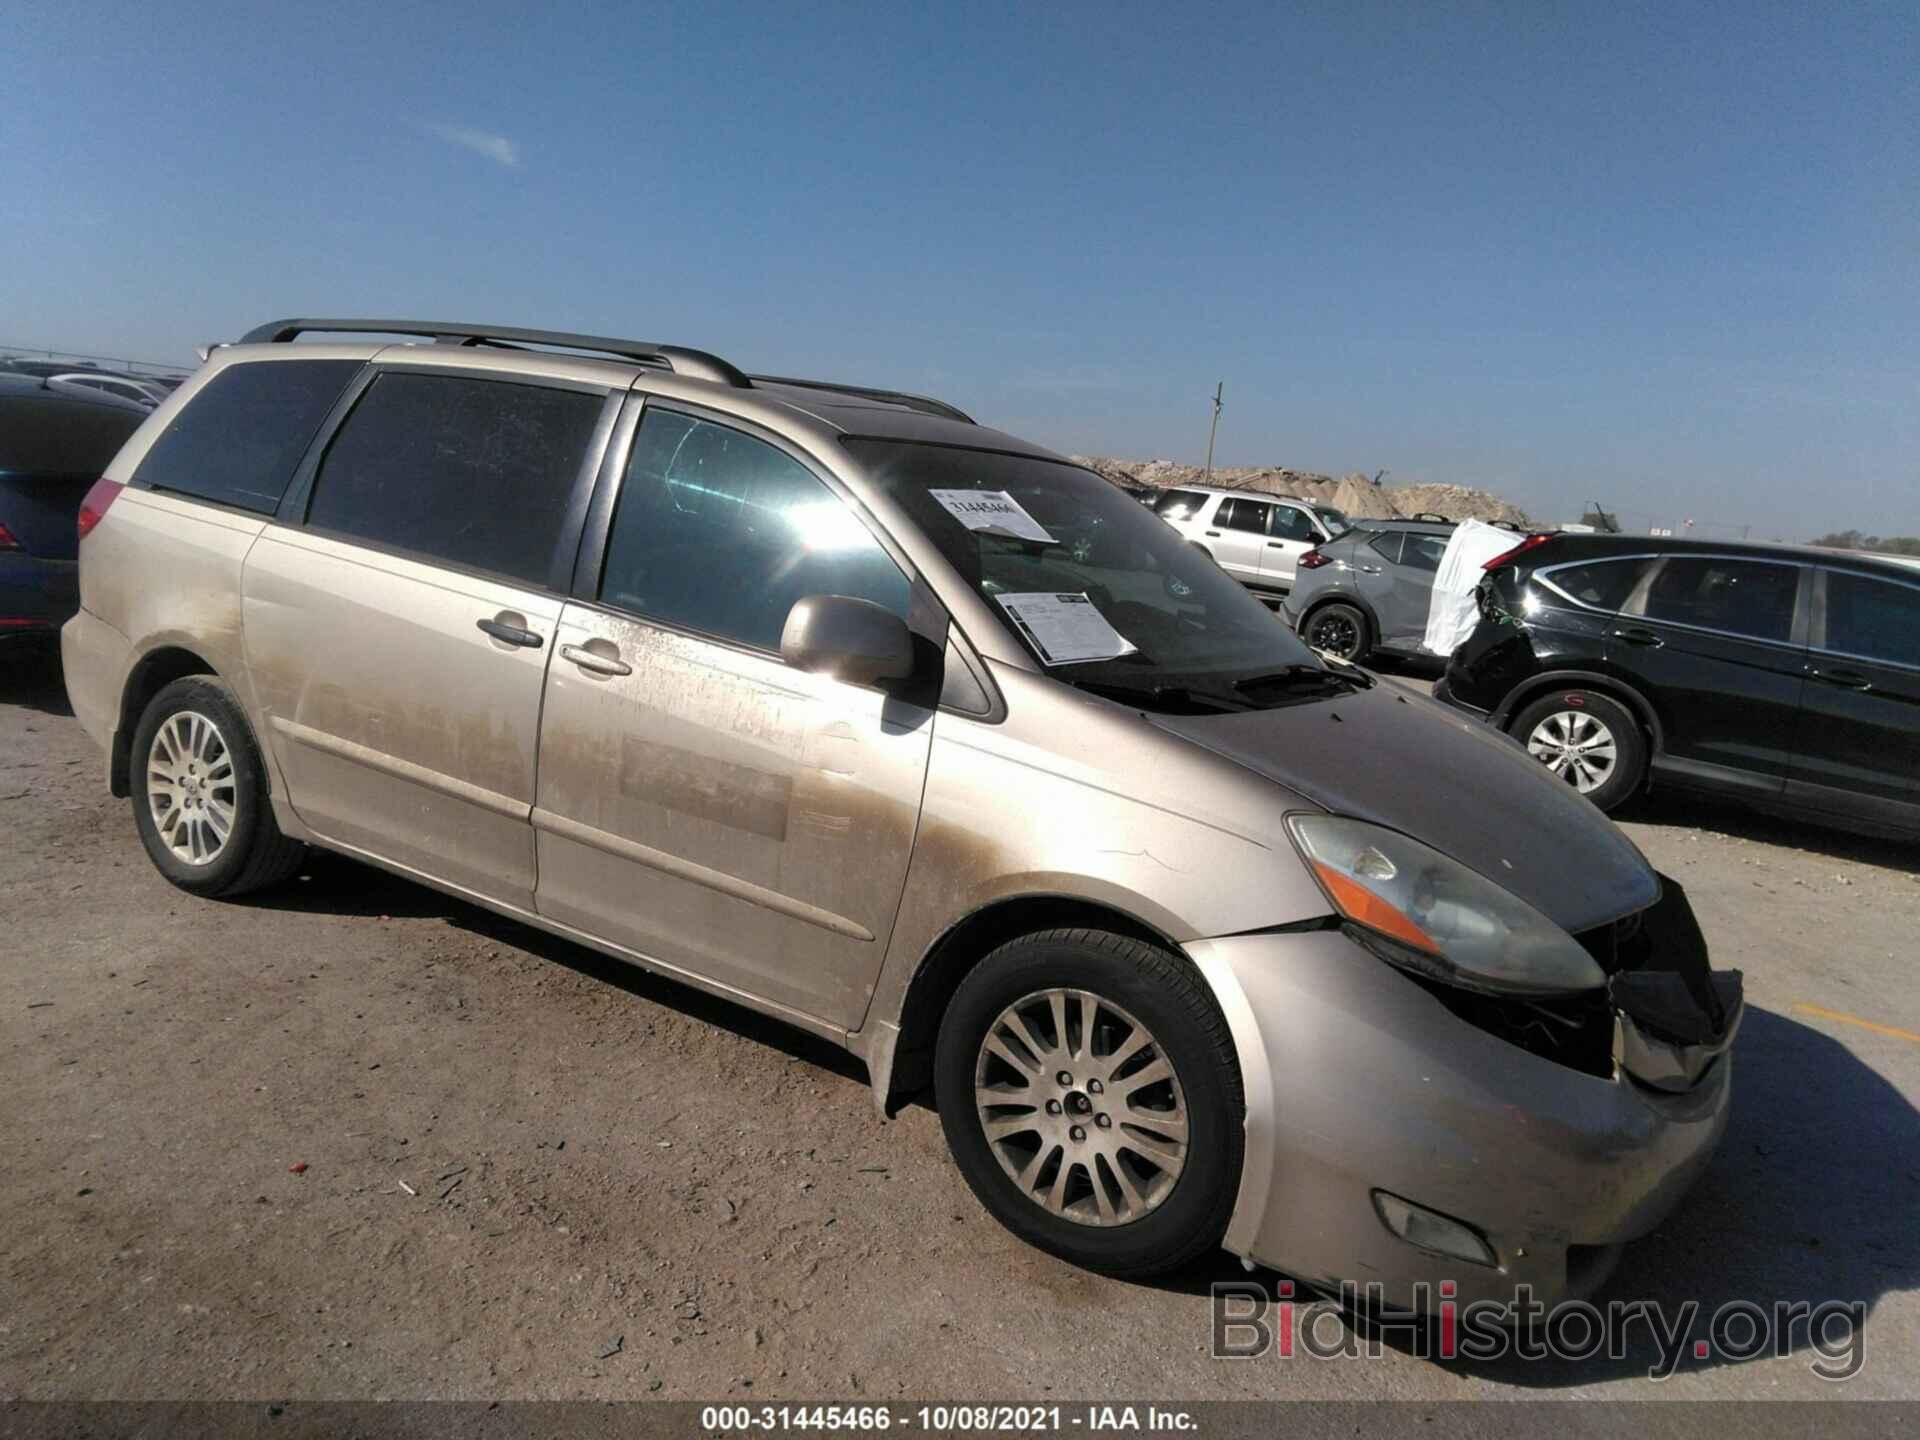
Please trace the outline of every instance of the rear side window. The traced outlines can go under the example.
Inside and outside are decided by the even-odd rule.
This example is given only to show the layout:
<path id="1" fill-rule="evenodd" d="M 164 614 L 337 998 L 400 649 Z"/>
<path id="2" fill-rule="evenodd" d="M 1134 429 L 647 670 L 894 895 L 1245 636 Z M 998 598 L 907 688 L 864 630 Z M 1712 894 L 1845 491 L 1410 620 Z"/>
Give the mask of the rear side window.
<path id="1" fill-rule="evenodd" d="M 1154 503 L 1153 510 L 1160 516 L 1171 521 L 1189 520 L 1197 517 L 1208 496 L 1203 492 L 1176 489 L 1164 492 Z"/>
<path id="2" fill-rule="evenodd" d="M 1405 536 L 1399 563 L 1411 569 L 1427 572 L 1437 572 L 1448 545 L 1448 537 L 1426 534 L 1410 533 Z"/>
<path id="3" fill-rule="evenodd" d="M 277 509 L 294 471 L 324 418 L 363 364 L 354 360 L 277 360 L 234 364 L 212 379 L 186 406 L 148 450 L 133 478 L 134 484 L 270 515 Z"/>
<path id="4" fill-rule="evenodd" d="M 1368 542 L 1369 546 L 1391 563 L 1399 563 L 1403 532 L 1389 531 L 1375 534 Z"/>
<path id="5" fill-rule="evenodd" d="M 1272 505 L 1240 498 L 1230 498 L 1222 501 L 1215 523 L 1225 528 L 1259 534 L 1266 534 Z"/>
<path id="6" fill-rule="evenodd" d="M 1825 649 L 1853 656 L 1920 667 L 1920 588 L 1845 572 L 1827 572 L 1826 636 Z"/>
<path id="7" fill-rule="evenodd" d="M 501 381 L 390 372 L 376 378 L 332 442 L 315 480 L 306 523 L 312 527 L 538 586 L 547 583 L 568 504 L 604 404 L 603 395 Z"/>
<path id="8" fill-rule="evenodd" d="M 1555 567 L 1549 571 L 1537 572 L 1537 578 L 1580 604 L 1607 611 L 1617 611 L 1626 601 L 1647 563 L 1644 559 L 1618 559 Z"/>
<path id="9" fill-rule="evenodd" d="M 772 445 L 722 425 L 650 406 L 643 419 L 612 521 L 600 593 L 602 601 L 642 616 L 774 652 L 793 603 L 808 595 L 831 594 L 870 600 L 908 619 L 910 581 L 846 504 L 800 463 Z"/>
<path id="10" fill-rule="evenodd" d="M 1646 619 L 1671 621 L 1758 639 L 1783 642 L 1790 638 L 1798 581 L 1797 566 L 1706 556 L 1681 556 L 1668 559 L 1651 585 L 1645 608 Z"/>

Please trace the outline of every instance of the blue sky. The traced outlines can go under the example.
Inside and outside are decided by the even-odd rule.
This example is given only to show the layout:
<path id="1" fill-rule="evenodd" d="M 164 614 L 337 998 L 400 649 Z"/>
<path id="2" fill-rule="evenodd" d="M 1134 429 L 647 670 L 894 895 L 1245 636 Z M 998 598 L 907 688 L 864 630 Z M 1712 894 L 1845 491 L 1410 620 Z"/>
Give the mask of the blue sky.
<path id="1" fill-rule="evenodd" d="M 1544 3 L 1472 6 L 526 6 L 13 5 L 0 31 L 0 192 L 9 198 L 0 341 L 189 360 L 193 345 L 287 313 L 408 314 L 580 329 L 701 345 L 757 369 L 924 389 L 1061 450 L 1201 460 L 1214 381 L 1227 382 L 1217 459 L 1487 485 L 1555 519 L 1596 495 L 1640 521 L 1696 518 L 1799 539 L 1834 527 L 1920 534 L 1920 6 Z"/>

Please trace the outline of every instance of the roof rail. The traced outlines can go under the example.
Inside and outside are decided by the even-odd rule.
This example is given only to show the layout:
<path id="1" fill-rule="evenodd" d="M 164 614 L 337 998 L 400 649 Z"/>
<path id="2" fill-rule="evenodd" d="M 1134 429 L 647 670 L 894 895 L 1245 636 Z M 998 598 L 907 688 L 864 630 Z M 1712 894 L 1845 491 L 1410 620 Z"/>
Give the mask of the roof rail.
<path id="1" fill-rule="evenodd" d="M 270 322 L 247 332 L 238 344 L 285 343 L 309 333 L 391 334 L 416 336 L 466 346 L 543 345 L 604 353 L 671 371 L 676 375 L 719 383 L 734 388 L 752 388 L 748 375 L 720 357 L 697 349 L 618 338 L 533 329 L 413 320 L 289 318 Z"/>
<path id="2" fill-rule="evenodd" d="M 823 381 L 762 375 L 750 376 L 752 382 L 819 390 L 893 403 L 927 414 L 971 424 L 977 424 L 970 415 L 940 400 L 911 393 Z"/>

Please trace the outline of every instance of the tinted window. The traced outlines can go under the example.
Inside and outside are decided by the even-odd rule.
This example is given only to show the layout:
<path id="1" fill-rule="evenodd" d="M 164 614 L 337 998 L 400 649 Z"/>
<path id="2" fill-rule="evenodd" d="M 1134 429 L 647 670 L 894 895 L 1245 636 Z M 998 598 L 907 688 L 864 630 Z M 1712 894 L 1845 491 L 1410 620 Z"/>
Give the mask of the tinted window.
<path id="1" fill-rule="evenodd" d="M 1373 536 L 1368 542 L 1369 546 L 1391 563 L 1398 563 L 1403 536 L 1401 532 L 1382 532 Z"/>
<path id="2" fill-rule="evenodd" d="M 277 508 L 297 464 L 325 416 L 362 364 L 357 360 L 239 362 L 212 379 L 160 435 L 141 462 L 133 479 L 137 484 L 269 514 Z"/>
<path id="3" fill-rule="evenodd" d="M 874 601 L 907 619 L 910 583 L 854 513 L 807 469 L 778 448 L 724 426 L 650 407 L 641 426 L 613 519 L 600 594 L 604 601 L 639 614 L 767 650 L 776 650 L 792 604 L 811 594 L 836 594 Z M 1133 504 L 1116 490 L 1116 501 Z"/>
<path id="4" fill-rule="evenodd" d="M 1647 562 L 1643 560 L 1623 559 L 1598 561 L 1554 568 L 1539 578 L 1581 604 L 1608 611 L 1618 610 L 1626 601 Z"/>
<path id="5" fill-rule="evenodd" d="M 1448 543 L 1448 537 L 1426 534 L 1410 533 L 1405 536 L 1400 562 L 1411 569 L 1436 573 Z"/>
<path id="6" fill-rule="evenodd" d="M 1270 512 L 1275 508 L 1268 504 L 1240 498 L 1230 498 L 1222 501 L 1216 523 L 1223 527 L 1240 531 L 1263 534 L 1267 531 Z"/>
<path id="7" fill-rule="evenodd" d="M 537 585 L 547 583 L 570 496 L 604 403 L 601 396 L 571 390 L 443 376 L 386 373 L 374 381 L 331 444 L 315 481 L 308 525 Z"/>
<path id="8" fill-rule="evenodd" d="M 1208 498 L 1207 493 L 1187 490 L 1170 490 L 1163 493 L 1153 505 L 1154 512 L 1171 521 L 1189 520 L 1197 517 Z"/>
<path id="9" fill-rule="evenodd" d="M 1827 572 L 1826 649 L 1850 655 L 1920 667 L 1920 588 L 1849 573 L 1833 571 Z"/>
<path id="10" fill-rule="evenodd" d="M 1767 640 L 1786 641 L 1790 636 L 1798 577 L 1796 566 L 1705 556 L 1685 556 L 1668 559 L 1652 585 L 1645 608 L 1646 618 L 1670 621 Z"/>

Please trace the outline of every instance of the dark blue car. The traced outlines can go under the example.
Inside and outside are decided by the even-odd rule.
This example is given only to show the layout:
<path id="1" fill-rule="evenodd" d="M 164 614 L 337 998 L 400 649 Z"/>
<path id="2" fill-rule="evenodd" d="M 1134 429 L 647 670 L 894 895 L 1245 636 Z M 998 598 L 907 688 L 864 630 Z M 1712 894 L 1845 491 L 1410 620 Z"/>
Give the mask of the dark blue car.
<path id="1" fill-rule="evenodd" d="M 34 376 L 0 375 L 0 651 L 26 643 L 56 644 L 59 626 L 78 609 L 76 521 L 83 497 L 124 442 L 151 412 L 143 407 L 104 395 L 93 397 L 56 391 Z"/>

